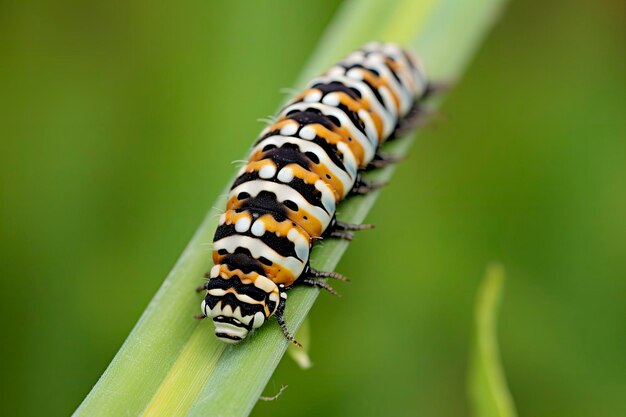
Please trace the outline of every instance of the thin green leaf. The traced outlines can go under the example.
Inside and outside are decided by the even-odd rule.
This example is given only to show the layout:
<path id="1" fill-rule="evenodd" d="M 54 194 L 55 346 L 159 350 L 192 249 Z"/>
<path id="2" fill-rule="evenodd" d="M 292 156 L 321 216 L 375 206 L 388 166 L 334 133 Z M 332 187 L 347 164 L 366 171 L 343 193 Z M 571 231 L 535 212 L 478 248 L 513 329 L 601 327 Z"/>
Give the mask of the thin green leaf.
<path id="1" fill-rule="evenodd" d="M 507 386 L 504 372 L 501 363 L 496 335 L 496 319 L 501 296 L 504 279 L 504 271 L 501 265 L 493 264 L 488 267 L 486 275 L 479 290 L 475 308 L 475 332 L 470 365 L 469 394 L 474 417 L 515 417 L 516 413 L 513 401 Z"/>
<path id="2" fill-rule="evenodd" d="M 286 349 L 288 344 L 277 326 L 268 323 L 239 346 L 227 346 L 218 341 L 208 323 L 198 323 L 189 318 L 199 309 L 200 297 L 193 292 L 204 272 L 210 270 L 210 244 L 217 222 L 216 211 L 211 210 L 202 224 L 122 347 L 96 385 L 75 413 L 75 417 L 114 416 L 245 416 L 251 411 Z M 355 0 L 344 3 L 326 32 L 301 77 L 298 86 L 351 50 L 370 40 L 393 41 L 413 46 L 423 58 L 433 80 L 449 80 L 458 78 L 483 36 L 503 0 L 458 1 L 454 0 Z M 299 288 L 290 292 L 285 316 L 292 332 L 298 329 L 318 295 L 317 289 Z M 312 251 L 313 265 L 320 270 L 333 270 L 349 245 L 344 241 L 329 241 Z M 341 204 L 341 219 L 350 222 L 361 223 L 379 195 L 376 191 L 366 196 L 351 199 Z M 396 141 L 388 147 L 389 152 L 405 155 L 413 138 Z M 394 170 L 390 167 L 375 173 L 375 178 L 385 180 L 390 178 Z M 224 207 L 225 199 L 220 197 L 212 206 Z"/>

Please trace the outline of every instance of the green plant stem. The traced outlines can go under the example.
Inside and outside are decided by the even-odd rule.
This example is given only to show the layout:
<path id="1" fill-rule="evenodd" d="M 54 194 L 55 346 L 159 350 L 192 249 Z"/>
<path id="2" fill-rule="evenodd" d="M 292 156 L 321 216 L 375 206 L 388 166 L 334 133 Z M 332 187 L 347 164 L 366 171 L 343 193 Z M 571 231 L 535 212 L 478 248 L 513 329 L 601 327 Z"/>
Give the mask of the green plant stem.
<path id="1" fill-rule="evenodd" d="M 216 210 L 211 210 L 110 365 L 76 412 L 74 416 L 205 416 L 209 415 L 242 416 L 249 414 L 283 355 L 288 344 L 277 326 L 268 323 L 242 344 L 228 347 L 216 339 L 209 324 L 196 322 L 189 318 L 199 310 L 200 297 L 193 292 L 205 271 L 211 268 L 210 245 L 217 222 Z M 393 41 L 413 46 L 423 58 L 432 80 L 457 80 L 500 6 L 504 0 L 461 1 L 366 0 L 345 2 L 329 27 L 298 82 L 298 86 L 351 50 L 370 40 Z M 318 289 L 299 288 L 291 291 L 285 315 L 292 333 L 299 327 L 318 295 Z M 313 265 L 320 270 L 333 270 L 348 246 L 347 242 L 333 240 L 315 248 L 312 255 Z M 358 223 L 362 221 L 378 197 L 378 191 L 365 196 L 350 199 L 340 205 L 341 220 Z M 406 153 L 413 139 L 406 138 L 389 145 L 387 151 L 400 155 Z M 390 166 L 375 173 L 374 178 L 385 180 L 391 178 L 394 168 Z M 225 198 L 218 198 L 213 207 L 225 207 Z"/>
<path id="2" fill-rule="evenodd" d="M 504 372 L 501 363 L 496 334 L 496 319 L 504 282 L 504 269 L 498 264 L 493 264 L 488 267 L 487 272 L 478 293 L 475 309 L 475 323 L 474 340 L 470 362 L 468 389 L 473 415 L 477 417 L 517 417 L 513 401 L 507 386 Z"/>

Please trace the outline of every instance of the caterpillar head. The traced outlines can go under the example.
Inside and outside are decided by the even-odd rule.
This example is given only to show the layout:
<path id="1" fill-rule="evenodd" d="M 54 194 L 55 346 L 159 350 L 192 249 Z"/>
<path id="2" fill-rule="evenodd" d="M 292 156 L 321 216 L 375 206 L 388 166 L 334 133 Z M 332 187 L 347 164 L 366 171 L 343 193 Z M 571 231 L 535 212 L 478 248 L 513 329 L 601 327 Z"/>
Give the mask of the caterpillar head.
<path id="1" fill-rule="evenodd" d="M 244 339 L 250 331 L 261 326 L 265 321 L 275 313 L 279 305 L 280 295 L 279 287 L 272 281 L 266 277 L 255 273 L 244 274 L 240 270 L 230 271 L 222 265 L 215 265 L 211 271 L 209 280 L 206 286 L 206 295 L 201 304 L 202 313 L 207 317 L 213 319 L 217 338 L 227 343 L 237 343 Z"/>

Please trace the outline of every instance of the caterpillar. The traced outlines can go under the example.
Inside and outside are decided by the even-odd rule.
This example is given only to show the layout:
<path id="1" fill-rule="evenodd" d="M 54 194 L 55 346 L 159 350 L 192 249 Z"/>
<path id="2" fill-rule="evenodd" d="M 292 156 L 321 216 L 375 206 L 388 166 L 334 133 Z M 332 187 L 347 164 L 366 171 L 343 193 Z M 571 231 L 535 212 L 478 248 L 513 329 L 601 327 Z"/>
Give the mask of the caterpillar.
<path id="1" fill-rule="evenodd" d="M 431 92 L 423 66 L 413 54 L 392 43 L 383 44 L 372 42 L 355 51 L 308 84 L 305 90 L 287 103 L 274 122 L 263 130 L 253 146 L 246 163 L 238 173 L 229 193 L 226 206 L 214 236 L 212 257 L 214 265 L 205 276 L 209 279 L 197 291 L 206 291 L 198 319 L 209 318 L 213 319 L 216 337 L 227 343 L 238 343 L 274 315 L 286 338 L 295 344 L 300 345 L 289 332 L 284 317 L 287 291 L 297 285 L 320 287 L 335 293 L 323 278 L 346 279 L 338 273 L 318 271 L 311 267 L 309 257 L 313 243 L 320 238 L 352 239 L 354 232 L 371 226 L 344 223 L 336 218 L 336 205 L 351 194 L 365 194 L 383 184 L 362 178 L 363 171 L 384 166 L 397 160 L 380 152 L 380 145 L 395 136 L 418 115 L 417 104 Z"/>

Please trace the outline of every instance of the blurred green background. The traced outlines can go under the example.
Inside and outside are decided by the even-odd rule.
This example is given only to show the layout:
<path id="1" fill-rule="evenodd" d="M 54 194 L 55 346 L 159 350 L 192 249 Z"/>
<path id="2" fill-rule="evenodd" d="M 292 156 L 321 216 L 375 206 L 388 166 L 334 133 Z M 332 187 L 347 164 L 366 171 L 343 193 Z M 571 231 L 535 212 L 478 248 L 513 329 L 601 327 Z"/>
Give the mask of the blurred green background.
<path id="1" fill-rule="evenodd" d="M 322 295 L 311 313 L 313 369 L 303 372 L 285 358 L 265 392 L 274 395 L 283 383 L 290 386 L 278 401 L 258 404 L 254 416 L 467 416 L 465 381 L 475 292 L 488 261 L 501 260 L 508 274 L 499 327 L 503 361 L 520 416 L 624 416 L 626 391 L 626 9 L 622 1 L 514 0 L 443 107 L 444 118 L 427 127 L 368 218 L 380 227 L 360 234 L 338 268 L 354 281 L 338 287 L 343 298 Z M 280 87 L 290 87 L 338 6 L 339 0 L 309 2 L 284 0 L 269 2 L 163 2 L 17 1 L 0 4 L 1 273 L 0 414 L 4 416 L 67 415 L 74 410 L 108 364 L 234 170 L 231 161 L 241 158 L 262 126 L 256 119 L 272 114 L 283 97 Z"/>

